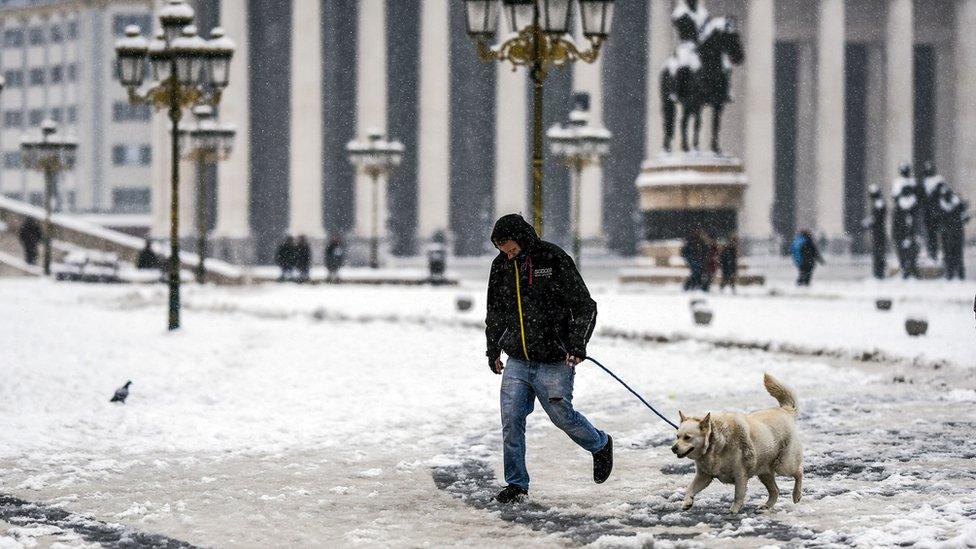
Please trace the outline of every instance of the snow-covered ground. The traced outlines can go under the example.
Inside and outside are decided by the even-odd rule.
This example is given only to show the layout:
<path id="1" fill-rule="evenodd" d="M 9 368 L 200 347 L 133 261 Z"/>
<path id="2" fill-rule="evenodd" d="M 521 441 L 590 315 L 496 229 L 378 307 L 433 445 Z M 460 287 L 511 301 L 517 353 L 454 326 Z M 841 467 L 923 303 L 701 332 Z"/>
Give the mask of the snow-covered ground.
<path id="1" fill-rule="evenodd" d="M 804 500 L 795 506 L 784 496 L 773 513 L 758 513 L 765 490 L 754 480 L 745 514 L 727 516 L 732 487 L 715 484 L 699 497 L 691 513 L 678 510 L 692 468 L 669 452 L 672 432 L 603 372 L 588 364 L 578 366 L 575 403 L 596 424 L 616 437 L 616 472 L 604 486 L 590 482 L 590 459 L 538 413 L 529 418 L 529 466 L 533 476 L 531 503 L 502 509 L 489 501 L 501 477 L 497 378 L 488 372 L 483 354 L 483 282 L 470 280 L 459 288 L 372 288 L 272 285 L 232 288 L 186 286 L 182 331 L 165 333 L 165 289 L 160 286 L 97 286 L 4 278 L 0 290 L 0 548 L 60 544 L 263 547 L 512 545 L 683 546 L 976 546 L 976 411 L 976 346 L 972 308 L 974 284 L 824 283 L 802 293 L 785 285 L 708 298 L 716 320 L 709 328 L 693 326 L 687 297 L 674 290 L 592 284 L 600 309 L 600 331 L 588 350 L 673 417 L 678 411 L 751 410 L 773 404 L 760 385 L 764 370 L 795 387 L 801 402 L 806 471 Z M 909 339 L 902 325 L 906 314 L 924 312 L 931 324 L 928 336 Z M 112 390 L 131 378 L 133 393 L 125 406 L 108 404 Z M 874 311 L 876 294 L 893 298 L 891 313 Z M 459 295 L 475 299 L 472 311 L 456 311 Z"/>

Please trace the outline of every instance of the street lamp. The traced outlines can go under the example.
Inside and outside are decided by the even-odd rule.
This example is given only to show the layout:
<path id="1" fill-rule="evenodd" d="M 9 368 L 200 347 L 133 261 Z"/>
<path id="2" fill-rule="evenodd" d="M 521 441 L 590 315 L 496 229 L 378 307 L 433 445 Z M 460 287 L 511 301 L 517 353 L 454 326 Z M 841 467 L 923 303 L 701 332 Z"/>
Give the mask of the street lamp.
<path id="1" fill-rule="evenodd" d="M 542 192 L 543 170 L 543 84 L 550 66 L 562 66 L 580 60 L 591 63 L 597 60 L 602 43 L 608 38 L 613 10 L 614 0 L 501 0 L 501 9 L 505 14 L 511 32 L 497 45 L 488 45 L 496 33 L 499 10 L 498 0 L 465 0 L 467 32 L 475 40 L 479 55 L 483 61 L 510 62 L 514 70 L 520 66 L 530 67 L 530 73 L 534 86 L 534 110 L 532 171 L 533 175 L 533 223 L 538 235 L 543 235 L 543 203 Z M 589 50 L 582 50 L 568 33 L 573 7 L 578 4 L 583 35 L 589 43 Z"/>
<path id="2" fill-rule="evenodd" d="M 228 158 L 232 150 L 236 129 L 231 125 L 221 123 L 214 114 L 213 108 L 208 105 L 200 105 L 193 108 L 196 124 L 189 127 L 181 126 L 179 130 L 180 146 L 185 158 L 197 162 L 197 189 L 196 212 L 197 252 L 199 259 L 196 271 L 196 279 L 199 284 L 204 283 L 205 277 L 204 261 L 206 254 L 205 179 L 206 166 Z"/>
<path id="3" fill-rule="evenodd" d="M 23 139 L 21 143 L 22 162 L 26 168 L 44 172 L 45 192 L 44 199 L 45 217 L 43 234 L 44 244 L 43 268 L 45 276 L 51 274 L 52 247 L 51 242 L 51 224 L 52 196 L 55 192 L 57 175 L 62 171 L 74 169 L 78 144 L 76 140 L 70 137 L 55 136 L 58 126 L 50 119 L 45 119 L 41 124 L 41 136 L 40 140 Z"/>
<path id="4" fill-rule="evenodd" d="M 589 165 L 598 163 L 609 153 L 609 143 L 612 136 L 611 132 L 602 126 L 589 125 L 589 113 L 578 104 L 569 114 L 569 123 L 565 127 L 559 124 L 553 125 L 547 132 L 552 154 L 563 161 L 573 172 L 573 254 L 578 266 L 581 260 L 580 216 L 581 202 L 582 170 Z"/>
<path id="5" fill-rule="evenodd" d="M 368 133 L 367 141 L 350 141 L 346 146 L 349 160 L 358 170 L 371 178 L 372 184 L 372 226 L 370 242 L 370 267 L 374 269 L 379 267 L 378 251 L 379 239 L 378 231 L 379 205 L 378 185 L 380 176 L 387 176 L 393 169 L 401 163 L 404 151 L 404 145 L 398 141 L 389 141 L 385 139 L 382 131 L 372 128 Z"/>
<path id="6" fill-rule="evenodd" d="M 194 10 L 183 0 L 170 0 L 159 11 L 160 30 L 151 41 L 143 37 L 139 26 L 131 25 L 125 28 L 125 36 L 116 42 L 117 68 L 120 82 L 128 91 L 129 102 L 133 104 L 150 104 L 158 110 L 167 109 L 171 127 L 171 178 L 169 296 L 168 329 L 173 330 L 180 327 L 180 269 L 178 228 L 179 186 L 179 151 L 178 140 L 179 124 L 184 108 L 196 105 L 219 105 L 222 90 L 228 85 L 230 63 L 235 47 L 234 42 L 225 36 L 221 28 L 213 28 L 210 41 L 198 36 L 194 21 Z M 141 90 L 146 75 L 150 70 L 152 74 L 148 89 Z"/>

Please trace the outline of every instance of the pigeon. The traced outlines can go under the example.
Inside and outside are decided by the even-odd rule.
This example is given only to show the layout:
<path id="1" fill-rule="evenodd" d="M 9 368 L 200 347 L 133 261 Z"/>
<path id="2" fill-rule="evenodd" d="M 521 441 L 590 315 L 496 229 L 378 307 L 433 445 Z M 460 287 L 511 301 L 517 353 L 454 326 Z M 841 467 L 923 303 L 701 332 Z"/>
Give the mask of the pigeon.
<path id="1" fill-rule="evenodd" d="M 132 383 L 131 381 L 127 381 L 124 386 L 117 389 L 114 394 L 110 401 L 111 402 L 118 402 L 124 404 L 126 399 L 129 394 L 129 387 Z"/>

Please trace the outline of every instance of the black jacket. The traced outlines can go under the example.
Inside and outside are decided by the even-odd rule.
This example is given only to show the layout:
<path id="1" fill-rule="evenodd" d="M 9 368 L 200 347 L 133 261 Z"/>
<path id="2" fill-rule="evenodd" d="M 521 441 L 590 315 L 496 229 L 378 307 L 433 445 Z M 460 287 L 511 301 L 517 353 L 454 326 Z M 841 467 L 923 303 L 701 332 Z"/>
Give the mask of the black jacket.
<path id="1" fill-rule="evenodd" d="M 511 261 L 501 252 L 492 263 L 488 286 L 486 326 L 487 356 L 493 359 L 499 357 L 502 350 L 509 356 L 536 362 L 552 363 L 564 360 L 567 353 L 581 358 L 586 356 L 586 345 L 594 329 L 597 311 L 596 305 L 570 256 L 556 245 L 539 239 L 534 229 L 518 214 L 502 216 L 496 223 L 491 238 L 494 244 L 513 239 L 523 251 Z"/>

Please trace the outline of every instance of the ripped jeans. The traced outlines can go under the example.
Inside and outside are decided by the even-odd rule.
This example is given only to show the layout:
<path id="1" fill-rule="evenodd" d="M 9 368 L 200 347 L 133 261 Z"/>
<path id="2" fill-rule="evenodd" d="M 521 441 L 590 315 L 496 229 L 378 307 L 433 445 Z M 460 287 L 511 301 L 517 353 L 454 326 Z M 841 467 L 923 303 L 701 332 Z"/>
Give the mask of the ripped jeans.
<path id="1" fill-rule="evenodd" d="M 525 433 L 526 417 L 534 410 L 534 404 L 536 397 L 553 423 L 585 450 L 592 453 L 600 450 L 606 445 L 608 438 L 605 433 L 593 427 L 589 421 L 572 407 L 572 397 L 575 368 L 571 368 L 562 362 L 551 364 L 528 362 L 510 357 L 506 362 L 501 385 L 501 413 L 504 448 L 504 469 L 506 483 L 528 490 L 529 478 L 525 463 Z"/>

